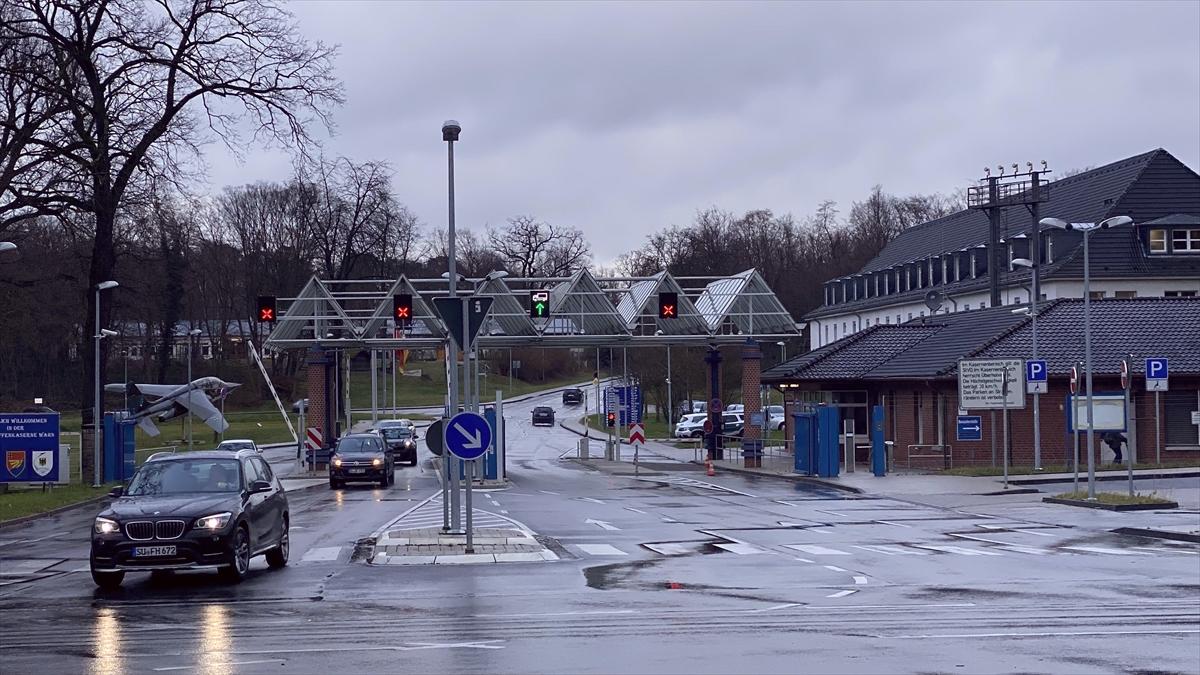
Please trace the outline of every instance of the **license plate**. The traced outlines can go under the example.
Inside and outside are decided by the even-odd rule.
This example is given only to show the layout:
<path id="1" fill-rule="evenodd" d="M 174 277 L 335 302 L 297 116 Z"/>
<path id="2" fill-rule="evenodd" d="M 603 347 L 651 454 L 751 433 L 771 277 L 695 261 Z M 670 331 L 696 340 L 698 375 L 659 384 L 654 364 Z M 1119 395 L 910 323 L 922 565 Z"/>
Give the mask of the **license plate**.
<path id="1" fill-rule="evenodd" d="M 177 547 L 173 545 L 168 546 L 158 546 L 136 547 L 133 550 L 133 556 L 138 558 L 147 557 L 159 557 L 172 556 L 176 555 Z"/>
<path id="2" fill-rule="evenodd" d="M 366 470 L 364 469 L 350 469 L 349 472 L 351 474 L 365 474 Z"/>

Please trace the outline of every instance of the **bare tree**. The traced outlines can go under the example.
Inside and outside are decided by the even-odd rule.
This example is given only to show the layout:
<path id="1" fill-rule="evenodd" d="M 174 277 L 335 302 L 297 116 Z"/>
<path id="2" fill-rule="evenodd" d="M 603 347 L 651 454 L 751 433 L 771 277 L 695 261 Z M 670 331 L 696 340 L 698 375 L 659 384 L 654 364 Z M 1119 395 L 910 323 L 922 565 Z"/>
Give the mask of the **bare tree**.
<path id="1" fill-rule="evenodd" d="M 9 0 L 12 11 L 4 16 L 4 33 L 45 46 L 58 70 L 42 82 L 52 100 L 61 99 L 67 113 L 55 117 L 46 137 L 67 139 L 52 154 L 62 173 L 82 181 L 73 190 L 57 185 L 24 185 L 44 202 L 92 214 L 93 243 L 88 282 L 91 286 L 110 277 L 115 266 L 114 227 L 128 190 L 147 169 L 167 178 L 179 175 L 203 139 L 205 127 L 237 152 L 243 145 L 237 130 L 247 124 L 256 139 L 303 147 L 309 140 L 310 114 L 327 123 L 328 106 L 341 102 L 341 89 L 332 72 L 333 49 L 306 41 L 298 34 L 289 13 L 270 0 Z M 94 333 L 91 305 L 86 314 L 86 334 Z M 90 373 L 82 393 L 85 401 L 90 398 Z"/>
<path id="2" fill-rule="evenodd" d="M 509 271 L 520 277 L 543 276 L 568 276 L 580 268 L 587 266 L 590 260 L 590 246 L 579 229 L 557 226 L 536 220 L 533 216 L 521 215 L 509 219 L 507 225 L 499 229 L 488 229 L 488 240 Z"/>

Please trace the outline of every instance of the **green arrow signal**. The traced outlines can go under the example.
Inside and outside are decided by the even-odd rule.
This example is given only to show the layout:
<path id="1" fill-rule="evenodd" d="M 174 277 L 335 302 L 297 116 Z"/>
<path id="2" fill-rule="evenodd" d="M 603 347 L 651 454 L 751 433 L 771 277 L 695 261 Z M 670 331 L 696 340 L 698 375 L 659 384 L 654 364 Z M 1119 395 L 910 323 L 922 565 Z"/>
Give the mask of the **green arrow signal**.
<path id="1" fill-rule="evenodd" d="M 539 317 L 544 315 L 545 311 L 545 303 L 535 303 L 535 311 Z"/>

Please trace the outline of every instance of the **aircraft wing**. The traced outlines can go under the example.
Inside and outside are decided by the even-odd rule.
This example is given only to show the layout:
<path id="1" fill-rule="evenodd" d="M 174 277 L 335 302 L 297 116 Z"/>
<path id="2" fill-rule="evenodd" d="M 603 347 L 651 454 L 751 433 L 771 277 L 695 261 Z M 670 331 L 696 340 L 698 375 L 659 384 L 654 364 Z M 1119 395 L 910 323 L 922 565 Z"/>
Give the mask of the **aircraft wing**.
<path id="1" fill-rule="evenodd" d="M 144 396 L 149 396 L 160 397 L 165 396 L 185 385 L 145 384 L 131 384 L 130 387 L 131 392 L 135 392 Z M 126 390 L 123 384 L 118 383 L 105 385 L 105 390 L 112 393 L 121 393 Z"/>
<path id="2" fill-rule="evenodd" d="M 193 389 L 184 396 L 177 397 L 174 402 L 187 408 L 190 412 L 203 420 L 206 424 L 219 433 L 224 431 L 229 427 L 228 423 L 220 412 L 212 403 L 204 391 Z"/>

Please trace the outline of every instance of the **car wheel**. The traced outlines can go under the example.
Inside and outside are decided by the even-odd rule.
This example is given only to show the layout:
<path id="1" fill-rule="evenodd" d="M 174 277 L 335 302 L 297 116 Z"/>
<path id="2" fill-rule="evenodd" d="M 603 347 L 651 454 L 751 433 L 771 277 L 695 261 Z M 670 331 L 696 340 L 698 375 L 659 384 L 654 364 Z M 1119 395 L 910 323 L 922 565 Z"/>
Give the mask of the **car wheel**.
<path id="1" fill-rule="evenodd" d="M 290 545 L 288 527 L 288 521 L 285 516 L 282 523 L 282 533 L 278 546 L 268 551 L 265 555 L 266 562 L 271 569 L 278 569 L 287 565 L 289 556 Z"/>
<path id="2" fill-rule="evenodd" d="M 243 526 L 239 526 L 235 531 L 233 544 L 231 552 L 231 564 L 221 569 L 221 574 L 225 580 L 231 583 L 237 583 L 243 580 L 248 572 L 251 554 L 248 530 Z"/>
<path id="3" fill-rule="evenodd" d="M 102 572 L 91 569 L 91 575 L 93 580 L 96 585 L 102 589 L 111 590 L 118 588 L 123 581 L 125 575 L 125 571 Z"/>

